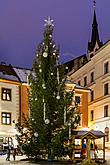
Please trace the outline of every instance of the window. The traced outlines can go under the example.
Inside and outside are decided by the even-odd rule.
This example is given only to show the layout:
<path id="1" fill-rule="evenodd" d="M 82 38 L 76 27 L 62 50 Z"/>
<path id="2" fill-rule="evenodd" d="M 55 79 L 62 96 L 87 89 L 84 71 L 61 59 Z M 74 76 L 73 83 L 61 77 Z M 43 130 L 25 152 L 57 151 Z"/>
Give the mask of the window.
<path id="1" fill-rule="evenodd" d="M 107 62 L 105 63 L 104 64 L 104 74 L 108 73 L 108 69 L 109 63 Z"/>
<path id="2" fill-rule="evenodd" d="M 91 72 L 90 82 L 92 82 L 90 83 L 94 82 L 94 72 Z"/>
<path id="3" fill-rule="evenodd" d="M 11 101 L 11 89 L 3 88 L 2 89 L 2 100 Z"/>
<path id="4" fill-rule="evenodd" d="M 81 97 L 79 96 L 75 96 L 75 101 L 76 105 L 80 105 L 81 103 Z"/>
<path id="5" fill-rule="evenodd" d="M 105 129 L 105 142 L 109 142 L 109 128 L 107 126 Z"/>
<path id="6" fill-rule="evenodd" d="M 90 57 L 91 59 L 94 55 L 92 52 L 90 55 Z"/>
<path id="7" fill-rule="evenodd" d="M 108 83 L 104 84 L 104 96 L 107 95 L 108 95 Z"/>
<path id="8" fill-rule="evenodd" d="M 104 117 L 108 117 L 108 105 L 105 105 L 104 108 Z"/>
<path id="9" fill-rule="evenodd" d="M 80 116 L 79 126 L 83 126 L 82 125 L 83 114 L 78 115 Z"/>
<path id="10" fill-rule="evenodd" d="M 84 80 L 84 86 L 88 85 L 87 84 L 87 77 L 85 75 Z"/>
<path id="11" fill-rule="evenodd" d="M 90 115 L 90 121 L 93 121 L 94 117 L 94 112 L 95 111 L 91 110 Z"/>
<path id="12" fill-rule="evenodd" d="M 2 124 L 6 125 L 10 125 L 11 123 L 11 113 L 2 112 L 2 121 L 1 119 Z"/>
<path id="13" fill-rule="evenodd" d="M 94 91 L 92 90 L 90 94 L 90 101 L 93 101 L 94 99 Z"/>
<path id="14" fill-rule="evenodd" d="M 79 79 L 78 84 L 79 85 L 81 85 L 81 81 Z"/>

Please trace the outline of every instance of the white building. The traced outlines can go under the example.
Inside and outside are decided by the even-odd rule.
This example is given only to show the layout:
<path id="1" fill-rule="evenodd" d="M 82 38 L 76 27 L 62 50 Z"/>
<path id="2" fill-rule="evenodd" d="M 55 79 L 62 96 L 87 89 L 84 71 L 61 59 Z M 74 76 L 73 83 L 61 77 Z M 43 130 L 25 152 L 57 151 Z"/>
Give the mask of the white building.
<path id="1" fill-rule="evenodd" d="M 69 78 L 80 85 L 82 85 L 91 89 L 91 91 L 89 95 L 88 104 L 88 126 L 90 129 L 99 130 L 105 132 L 106 138 L 106 146 L 109 147 L 110 147 L 110 41 L 102 45 L 102 43 L 99 38 L 98 27 L 95 9 L 94 10 L 94 14 L 92 28 L 92 33 L 91 40 L 88 44 L 88 62 L 76 71 L 74 73 L 74 68 L 69 74 Z"/>
<path id="2" fill-rule="evenodd" d="M 6 64 L 1 64 L 0 67 L 0 117 L 0 143 L 11 143 L 9 144 L 14 145 L 15 139 L 15 135 L 17 132 L 15 128 L 15 124 L 17 121 L 19 117 L 20 109 L 20 82 L 19 78 L 14 71 L 10 65 L 8 66 L 4 65 Z"/>

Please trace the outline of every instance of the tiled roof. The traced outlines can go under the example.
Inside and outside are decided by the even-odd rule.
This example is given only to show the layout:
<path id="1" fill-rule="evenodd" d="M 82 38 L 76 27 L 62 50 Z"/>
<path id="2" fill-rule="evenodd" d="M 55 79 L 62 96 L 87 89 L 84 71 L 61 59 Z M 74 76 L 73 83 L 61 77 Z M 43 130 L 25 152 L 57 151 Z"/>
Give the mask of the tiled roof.
<path id="1" fill-rule="evenodd" d="M 13 69 L 11 65 L 1 64 L 0 65 L 0 78 L 3 79 L 8 80 L 15 81 L 19 82 L 20 80 L 16 73 Z"/>
<path id="2" fill-rule="evenodd" d="M 29 69 L 21 68 L 17 67 L 13 67 L 14 70 L 18 76 L 21 82 L 23 82 L 27 83 L 28 79 L 29 74 L 30 76 L 31 70 Z"/>

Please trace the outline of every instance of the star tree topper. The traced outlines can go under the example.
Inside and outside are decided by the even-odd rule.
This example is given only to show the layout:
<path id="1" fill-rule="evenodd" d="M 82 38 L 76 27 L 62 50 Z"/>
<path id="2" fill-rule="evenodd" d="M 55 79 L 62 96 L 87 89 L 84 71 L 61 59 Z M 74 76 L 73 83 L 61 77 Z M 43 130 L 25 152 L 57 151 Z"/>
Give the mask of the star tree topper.
<path id="1" fill-rule="evenodd" d="M 53 19 L 52 21 L 49 15 L 46 21 L 45 19 L 46 24 L 44 25 L 47 26 L 54 26 L 53 21 Z"/>

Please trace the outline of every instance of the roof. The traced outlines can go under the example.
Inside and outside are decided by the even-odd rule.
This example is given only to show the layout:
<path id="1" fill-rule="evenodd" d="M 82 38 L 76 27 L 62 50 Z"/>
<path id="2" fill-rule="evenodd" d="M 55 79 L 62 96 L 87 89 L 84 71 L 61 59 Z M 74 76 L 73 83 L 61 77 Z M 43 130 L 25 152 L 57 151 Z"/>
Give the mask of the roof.
<path id="1" fill-rule="evenodd" d="M 14 81 L 19 82 L 20 80 L 16 73 L 11 65 L 6 65 L 5 63 L 3 64 L 4 63 L 0 64 L 0 78 L 2 79 Z"/>
<path id="2" fill-rule="evenodd" d="M 74 69 L 75 72 L 77 70 L 85 64 L 87 63 L 87 58 L 85 53 L 84 55 L 82 55 L 65 63 L 63 65 L 67 66 L 68 68 L 68 72 L 69 72 Z"/>
<path id="3" fill-rule="evenodd" d="M 28 79 L 29 74 L 30 76 L 31 70 L 29 69 L 21 68 L 17 67 L 13 67 L 14 70 L 18 76 L 21 82 L 27 83 Z"/>
<path id="4" fill-rule="evenodd" d="M 72 80 L 66 80 L 66 84 L 74 84 L 75 85 L 75 89 L 90 90 L 89 88 L 81 86 L 73 82 L 75 81 Z"/>
<path id="5" fill-rule="evenodd" d="M 83 138 L 88 136 L 89 135 L 94 138 L 100 138 L 105 136 L 105 134 L 101 131 L 93 130 L 89 131 L 81 130 L 79 131 L 73 131 L 73 135 L 77 136 L 76 137 L 80 138 L 84 137 Z"/>
<path id="6" fill-rule="evenodd" d="M 91 40 L 92 41 L 88 42 L 88 49 L 90 52 L 94 50 L 96 43 L 97 41 L 97 43 L 100 49 L 100 47 L 104 44 L 100 41 L 99 36 L 98 27 L 96 15 L 95 9 L 94 11 L 93 22 L 92 27 L 92 31 Z"/>

